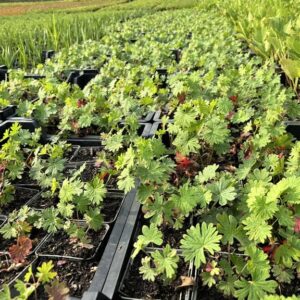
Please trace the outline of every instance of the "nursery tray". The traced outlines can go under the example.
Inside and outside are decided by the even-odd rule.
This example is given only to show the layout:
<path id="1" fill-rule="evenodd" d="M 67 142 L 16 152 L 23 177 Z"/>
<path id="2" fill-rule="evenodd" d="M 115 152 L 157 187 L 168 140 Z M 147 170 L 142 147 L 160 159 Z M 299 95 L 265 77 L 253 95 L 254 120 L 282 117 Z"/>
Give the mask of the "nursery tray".
<path id="1" fill-rule="evenodd" d="M 8 70 L 7 66 L 3 65 L 1 65 L 0 68 L 0 82 L 3 81 L 9 80 L 8 79 Z"/>
<path id="2" fill-rule="evenodd" d="M 186 263 L 187 270 L 187 274 L 186 272 L 183 276 L 188 276 L 193 278 L 195 283 L 193 286 L 182 290 L 175 295 L 174 293 L 172 296 L 172 300 L 196 300 L 197 298 L 197 270 L 194 266 L 193 262 L 190 262 L 188 266 Z M 125 283 L 124 283 L 128 276 L 128 274 L 135 260 L 131 258 L 127 261 L 127 265 L 122 277 L 122 279 L 119 286 L 118 293 L 120 298 L 126 300 L 141 300 L 145 299 L 146 296 L 141 298 L 137 298 L 131 297 L 127 295 L 122 290 L 122 289 L 125 285 Z M 161 250 L 163 249 L 151 248 L 153 249 L 149 248 L 146 251 L 147 254 L 151 254 L 151 252 L 153 252 L 157 250 Z M 166 298 L 161 298 L 157 297 L 159 298 L 150 298 L 153 300 L 163 300 Z M 182 263 L 185 264 L 183 260 L 183 258 L 180 259 L 182 259 Z M 138 259 L 137 256 L 135 259 Z"/>
<path id="3" fill-rule="evenodd" d="M 154 122 L 152 126 L 149 133 L 149 137 L 153 137 L 156 136 L 157 132 L 162 129 L 162 123 L 160 122 Z M 161 137 L 163 143 L 167 148 L 171 146 L 171 139 L 169 134 L 167 130 Z"/>
<path id="4" fill-rule="evenodd" d="M 100 146 L 102 145 L 102 141 L 100 137 L 100 135 L 87 135 L 83 137 L 79 137 L 75 135 L 71 135 L 65 140 L 69 143 L 82 146 Z M 150 136 L 149 135 L 152 125 L 151 123 L 140 123 L 139 134 L 141 136 L 146 138 Z M 46 134 L 43 137 L 43 142 L 47 143 L 57 136 L 54 135 Z"/>
<path id="5" fill-rule="evenodd" d="M 13 105 L 10 105 L 6 107 L 5 108 L 0 110 L 0 121 L 4 121 L 8 118 L 14 115 L 16 112 L 17 107 Z"/>
<path id="6" fill-rule="evenodd" d="M 37 127 L 38 129 L 38 125 L 37 122 L 31 119 L 28 119 L 19 117 L 15 117 L 0 123 L 0 138 L 1 140 L 3 136 L 5 131 L 11 127 L 13 123 L 18 123 L 21 125 L 22 129 L 26 129 L 30 131 L 30 132 L 34 132 Z"/>
<path id="7" fill-rule="evenodd" d="M 93 259 L 97 256 L 101 254 L 101 250 L 104 248 L 108 232 L 110 228 L 111 227 L 107 224 L 103 224 L 103 229 L 101 230 L 104 230 L 103 236 L 99 243 L 96 247 L 94 253 L 86 258 L 78 256 L 64 255 L 56 254 L 52 254 L 44 252 L 43 251 L 43 246 L 47 244 L 48 241 L 52 238 L 53 234 L 49 234 L 46 239 L 43 240 L 43 241 L 37 249 L 36 251 L 36 255 L 40 257 L 46 257 L 50 259 L 53 258 L 58 258 L 75 260 L 80 261 L 88 261 Z M 84 221 L 75 221 L 80 224 L 84 225 Z"/>
<path id="8" fill-rule="evenodd" d="M 13 279 L 8 283 L 8 285 L 10 289 L 11 297 L 15 297 L 19 294 L 17 290 L 14 287 L 15 282 L 16 284 L 16 280 L 21 279 L 24 277 L 28 270 L 28 269 L 32 263 L 33 264 L 37 259 L 38 258 L 34 258 L 23 270 L 21 270 L 19 274 Z M 3 290 L 1 286 L 0 288 L 0 293 Z"/>
<path id="9" fill-rule="evenodd" d="M 1 215 L 0 213 L 0 228 L 6 223 L 7 219 L 8 218 L 4 215 Z"/>
<path id="10" fill-rule="evenodd" d="M 138 190 L 134 189 L 127 194 L 125 198 L 107 244 L 105 250 L 99 263 L 97 271 L 89 289 L 83 296 L 82 300 L 111 299 L 116 295 L 118 284 L 122 275 L 122 271 L 125 267 L 124 262 L 129 254 L 131 243 L 135 234 L 139 215 L 140 205 L 136 200 Z"/>
<path id="11" fill-rule="evenodd" d="M 55 51 L 53 50 L 43 50 L 41 54 L 41 59 L 42 63 L 45 63 L 47 59 L 51 59 L 55 54 Z"/>
<path id="12" fill-rule="evenodd" d="M 153 123 L 160 122 L 161 124 L 162 120 L 163 112 L 160 110 L 159 110 L 155 112 L 153 120 L 155 122 Z M 169 118 L 168 122 L 170 122 L 170 123 L 174 122 L 174 119 L 173 118 Z"/>
<path id="13" fill-rule="evenodd" d="M 288 132 L 294 136 L 297 140 L 300 140 L 300 121 L 286 121 L 285 123 L 287 132 Z"/>

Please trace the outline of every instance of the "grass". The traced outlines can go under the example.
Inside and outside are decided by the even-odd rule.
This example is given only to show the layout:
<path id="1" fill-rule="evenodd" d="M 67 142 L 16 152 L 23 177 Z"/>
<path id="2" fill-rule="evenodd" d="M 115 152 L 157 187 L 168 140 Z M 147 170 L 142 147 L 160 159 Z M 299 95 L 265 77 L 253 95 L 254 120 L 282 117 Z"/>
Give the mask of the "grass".
<path id="1" fill-rule="evenodd" d="M 73 1 L 55 1 L 33 2 L 11 3 L 0 3 L 0 16 L 16 16 L 23 15 L 28 13 L 37 12 L 48 12 L 46 13 L 65 10 L 70 10 L 84 8 L 93 7 L 93 9 L 99 9 L 110 6 L 126 2 L 126 0 L 81 0 L 77 1 L 71 0 Z"/>
<path id="2" fill-rule="evenodd" d="M 0 28 L 0 65 L 4 64 L 10 67 L 21 67 L 27 69 L 32 67 L 40 63 L 42 50 L 53 49 L 57 51 L 70 46 L 75 43 L 80 43 L 88 39 L 99 40 L 106 32 L 111 24 L 124 20 L 141 16 L 161 10 L 178 9 L 199 5 L 200 0 L 137 0 L 133 1 L 127 0 L 71 0 L 69 1 L 60 1 L 34 2 L 6 4 L 0 4 L 1 27 Z"/>

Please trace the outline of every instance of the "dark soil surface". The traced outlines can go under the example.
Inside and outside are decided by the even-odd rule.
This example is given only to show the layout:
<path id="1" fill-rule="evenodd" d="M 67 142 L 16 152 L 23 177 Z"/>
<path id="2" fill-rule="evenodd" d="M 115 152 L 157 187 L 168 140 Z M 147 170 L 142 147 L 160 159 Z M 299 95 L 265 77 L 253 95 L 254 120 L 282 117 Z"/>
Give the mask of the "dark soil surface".
<path id="1" fill-rule="evenodd" d="M 90 240 L 89 246 L 93 246 L 90 250 L 89 247 L 82 247 L 77 241 L 73 240 L 63 231 L 59 231 L 48 238 L 40 249 L 38 254 L 49 255 L 54 255 L 69 256 L 78 258 L 89 259 L 96 253 L 98 249 L 97 249 L 99 245 L 104 238 L 106 231 L 105 227 L 99 232 L 95 232 L 91 230 L 88 232 L 87 236 Z"/>
<path id="2" fill-rule="evenodd" d="M 38 185 L 36 181 L 30 178 L 29 174 L 29 170 L 27 169 L 26 169 L 23 174 L 21 179 L 17 179 L 13 181 L 13 184 L 17 184 L 30 185 Z"/>
<path id="3" fill-rule="evenodd" d="M 119 211 L 120 206 L 124 198 L 124 195 L 121 193 L 109 193 L 105 198 L 103 202 L 103 207 L 101 211 L 104 217 L 105 222 L 109 222 L 107 223 L 113 222 Z"/>
<path id="4" fill-rule="evenodd" d="M 58 277 L 60 282 L 64 282 L 69 289 L 69 296 L 81 298 L 83 294 L 89 287 L 97 269 L 98 261 L 72 261 L 64 259 L 52 259 L 54 267 L 53 271 L 57 272 Z M 41 285 L 37 290 L 38 300 L 48 300 L 49 296 Z M 46 258 L 40 258 L 37 266 L 41 266 L 42 263 L 50 260 Z M 34 294 L 28 300 L 35 300 Z"/>
<path id="5" fill-rule="evenodd" d="M 179 249 L 180 247 L 180 241 L 188 228 L 190 228 L 191 225 L 184 226 L 183 228 L 177 230 L 170 226 L 163 225 L 161 228 L 161 230 L 163 234 L 163 245 L 161 246 L 166 246 L 164 245 L 169 244 L 172 248 Z"/>
<path id="6" fill-rule="evenodd" d="M 282 284 L 278 290 L 278 293 L 276 294 L 280 294 L 286 297 L 293 296 L 293 295 L 300 296 L 300 280 L 298 279 L 297 278 L 297 274 L 295 274 L 295 279 L 289 284 Z"/>
<path id="7" fill-rule="evenodd" d="M 106 183 L 105 182 L 107 188 L 109 189 L 113 189 L 117 190 L 118 189 L 117 182 L 117 176 L 111 176 Z"/>
<path id="8" fill-rule="evenodd" d="M 121 193 L 110 193 L 104 198 L 103 203 L 103 207 L 101 208 L 101 212 L 106 223 L 110 223 L 114 222 L 116 217 L 117 217 L 121 204 L 125 196 Z M 83 214 L 81 213 L 75 212 L 73 216 L 74 219 L 83 219 Z"/>
<path id="9" fill-rule="evenodd" d="M 221 300 L 232 299 L 234 298 L 225 298 L 223 294 L 218 291 L 216 287 L 209 288 L 206 286 L 199 286 L 198 290 L 197 299 L 200 300 L 217 300 L 215 299 Z"/>
<path id="10" fill-rule="evenodd" d="M 27 265 L 29 265 L 33 258 L 33 257 L 27 261 L 21 264 L 17 265 L 9 271 L 7 269 L 11 267 L 11 264 L 9 263 L 8 256 L 3 254 L 4 255 L 0 255 L 0 263 L 1 261 L 0 270 L 0 288 L 4 287 L 3 286 L 3 284 L 7 284 L 14 280 L 16 276 L 17 276 L 25 269 Z"/>
<path id="11" fill-rule="evenodd" d="M 28 189 L 24 188 L 18 187 L 17 186 L 13 201 L 10 202 L 7 206 L 2 209 L 1 213 L 7 215 L 15 209 L 19 209 L 20 207 L 24 205 L 34 196 L 39 193 L 39 190 L 33 189 Z"/>
<path id="12" fill-rule="evenodd" d="M 66 151 L 65 150 L 64 157 L 65 158 L 69 161 L 72 157 L 77 151 L 79 147 L 80 146 L 73 146 L 70 148 Z"/>
<path id="13" fill-rule="evenodd" d="M 72 158 L 71 162 L 78 162 L 95 160 L 97 156 L 97 153 L 103 149 L 103 147 L 81 147 L 78 152 L 76 156 Z"/>
<path id="14" fill-rule="evenodd" d="M 129 268 L 120 290 L 123 295 L 129 297 L 140 299 L 179 299 L 179 293 L 184 291 L 184 289 L 175 290 L 177 286 L 181 285 L 181 281 L 180 276 L 188 276 L 188 265 L 184 263 L 182 259 L 179 262 L 178 267 L 177 278 L 169 285 L 164 285 L 162 281 L 158 279 L 154 282 L 143 280 L 142 275 L 139 274 L 139 270 L 142 256 L 141 254 L 136 257 L 133 263 Z M 185 299 L 184 297 L 181 299 Z"/>
<path id="15" fill-rule="evenodd" d="M 86 164 L 86 166 L 84 170 L 81 174 L 81 180 L 85 182 L 91 181 L 98 173 L 100 169 L 93 164 Z M 69 166 L 64 170 L 64 174 L 69 177 L 71 177 L 74 172 L 80 168 L 80 166 Z"/>
<path id="16" fill-rule="evenodd" d="M 46 232 L 41 229 L 33 228 L 31 233 L 30 236 L 29 236 L 32 241 L 32 248 L 30 254 L 34 252 L 35 250 L 35 249 L 47 234 L 47 232 Z M 0 238 L 0 242 L 1 248 L 0 246 L 0 251 L 5 250 L 3 251 L 8 251 L 9 247 L 16 243 L 16 239 L 4 239 L 1 235 Z"/>
<path id="17" fill-rule="evenodd" d="M 27 205 L 35 209 L 43 209 L 48 208 L 52 206 L 55 206 L 59 201 L 60 200 L 56 197 L 50 198 L 43 198 L 42 196 L 38 196 L 40 197 L 37 197 Z"/>
<path id="18" fill-rule="evenodd" d="M 161 246 L 151 245 L 153 247 L 163 247 L 167 245 L 165 244 L 169 244 L 172 248 L 177 249 L 181 248 L 180 247 L 180 241 L 185 233 L 187 232 L 185 231 L 191 227 L 190 219 L 186 219 L 184 223 L 182 228 L 178 229 L 176 229 L 171 225 L 163 224 L 160 228 L 163 234 L 163 243 Z M 144 222 L 146 223 L 142 224 L 145 225 L 149 226 L 149 223 Z M 140 234 L 142 234 L 141 231 Z"/>

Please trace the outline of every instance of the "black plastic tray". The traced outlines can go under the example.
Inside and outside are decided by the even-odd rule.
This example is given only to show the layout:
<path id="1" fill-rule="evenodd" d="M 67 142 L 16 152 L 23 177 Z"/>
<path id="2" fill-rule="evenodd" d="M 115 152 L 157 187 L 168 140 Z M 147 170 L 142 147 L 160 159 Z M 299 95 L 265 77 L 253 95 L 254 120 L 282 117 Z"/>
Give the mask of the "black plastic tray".
<path id="1" fill-rule="evenodd" d="M 286 121 L 285 123 L 287 132 L 288 132 L 294 136 L 296 140 L 300 140 L 300 120 L 298 121 Z"/>
<path id="2" fill-rule="evenodd" d="M 17 107 L 13 105 L 10 105 L 6 107 L 5 108 L 0 110 L 0 121 L 4 121 L 8 118 L 14 115 L 16 112 Z"/>
<path id="3" fill-rule="evenodd" d="M 1 65 L 0 68 L 0 82 L 3 81 L 9 80 L 8 79 L 8 70 L 7 66 L 3 65 Z"/>
<path id="4" fill-rule="evenodd" d="M 131 251 L 130 247 L 137 227 L 140 208 L 140 204 L 136 200 L 138 190 L 134 189 L 127 194 L 120 210 L 119 215 L 114 226 L 105 250 L 103 254 L 96 273 L 88 291 L 84 293 L 82 300 L 103 299 L 113 299 L 117 293 L 117 289 L 123 273 L 122 272 L 126 266 L 125 264 Z"/>
<path id="5" fill-rule="evenodd" d="M 86 146 L 101 146 L 102 144 L 102 140 L 101 140 L 99 135 L 88 135 L 84 137 L 80 137 L 73 135 L 72 135 L 67 138 L 67 142 L 75 145 Z M 149 135 L 152 125 L 151 123 L 140 123 L 141 127 L 139 130 L 140 132 L 140 136 L 147 138 Z M 43 140 L 44 138 L 44 142 L 49 142 L 54 137 L 53 135 L 45 134 Z"/>
<path id="6" fill-rule="evenodd" d="M 29 119 L 18 117 L 13 117 L 1 123 L 0 124 L 0 138 L 1 140 L 3 136 L 5 131 L 11 127 L 13 123 L 18 123 L 21 125 L 22 129 L 26 129 L 30 131 L 30 132 L 34 132 L 36 128 L 38 128 L 39 127 L 36 121 Z"/>
<path id="7" fill-rule="evenodd" d="M 189 287 L 183 290 L 181 294 L 180 292 L 175 299 L 175 295 L 172 296 L 174 296 L 174 300 L 197 300 L 197 287 L 198 289 L 197 282 L 197 270 L 194 265 L 192 261 L 191 263 L 190 261 L 189 266 L 188 276 L 193 277 L 194 281 L 195 281 L 195 285 L 191 287 Z M 126 296 L 125 295 L 121 293 L 121 288 L 128 272 L 130 267 L 132 264 L 134 260 L 130 258 L 127 263 L 127 265 L 122 277 L 122 279 L 118 290 L 120 299 L 129 300 L 143 300 L 140 298 L 134 298 Z M 150 253 L 154 251 L 163 248 L 147 248 L 149 249 L 144 251 L 146 251 L 146 253 Z M 152 300 L 162 300 L 164 300 L 159 298 L 157 299 L 156 298 Z"/>
<path id="8" fill-rule="evenodd" d="M 48 59 L 50 59 L 55 55 L 55 51 L 53 50 L 43 50 L 41 54 L 41 59 L 42 63 L 46 63 L 44 62 Z"/>
<path id="9" fill-rule="evenodd" d="M 149 133 L 149 137 L 155 137 L 158 130 L 162 129 L 161 128 L 162 123 L 160 122 L 154 122 L 152 126 Z M 171 147 L 171 140 L 170 136 L 168 132 L 166 132 L 161 136 L 163 144 L 168 148 Z"/>

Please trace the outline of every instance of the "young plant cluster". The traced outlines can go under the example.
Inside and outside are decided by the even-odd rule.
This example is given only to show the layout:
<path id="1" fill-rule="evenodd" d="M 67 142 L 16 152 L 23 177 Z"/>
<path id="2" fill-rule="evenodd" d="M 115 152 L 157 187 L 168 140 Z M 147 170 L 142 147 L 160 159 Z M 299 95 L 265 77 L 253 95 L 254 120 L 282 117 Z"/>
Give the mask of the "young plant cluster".
<path id="1" fill-rule="evenodd" d="M 300 246 L 298 236 L 300 228 L 300 144 L 286 131 L 285 120 L 300 115 L 299 105 L 293 97 L 293 91 L 282 86 L 272 61 L 264 61 L 257 57 L 250 58 L 240 41 L 236 39 L 231 23 L 216 7 L 201 5 L 201 10 L 189 9 L 161 12 L 110 26 L 112 34 L 104 35 L 99 42 L 91 41 L 65 49 L 44 65 L 39 65 L 35 71 L 47 77 L 35 84 L 27 84 L 19 73 L 11 74 L 10 82 L 0 84 L 4 100 L 19 99 L 18 115 L 34 118 L 48 134 L 54 134 L 52 142 L 40 140 L 41 130 L 31 133 L 15 125 L 4 134 L 1 152 L 1 194 L 0 209 L 4 209 L 16 199 L 15 193 L 26 177 L 37 187 L 37 195 L 23 207 L 19 207 L 8 216 L 8 221 L 0 230 L 4 239 L 14 239 L 13 243 L 5 254 L 5 270 L 28 266 L 34 246 L 32 235 L 34 231 L 45 231 L 55 238 L 57 233 L 66 238 L 73 249 L 94 249 L 92 232 L 99 232 L 104 228 L 105 218 L 102 213 L 103 203 L 112 181 L 119 190 L 128 192 L 138 183 L 138 200 L 142 207 L 141 230 L 134 243 L 131 265 L 138 264 L 136 279 L 143 283 L 130 290 L 128 275 L 124 278 L 125 291 L 121 289 L 127 296 L 145 298 L 148 291 L 136 291 L 136 287 L 160 286 L 160 293 L 166 288 L 169 294 L 150 294 L 151 298 L 158 297 L 166 298 L 199 283 L 199 293 L 214 293 L 215 298 L 258 299 L 280 299 L 286 296 L 298 295 L 297 282 L 300 272 Z M 44 262 L 34 271 L 30 266 L 23 282 L 18 280 L 15 287 L 25 300 L 39 287 L 44 286 L 48 294 L 57 293 L 63 298 L 69 289 L 59 281 L 50 262 Z M 87 137 L 91 135 L 99 137 L 100 147 L 85 163 L 73 163 L 89 149 L 75 149 L 65 141 L 69 137 Z M 99 74 L 82 90 L 77 86 L 64 82 L 66 69 L 99 68 Z M 152 126 L 157 129 L 149 139 L 141 134 L 142 120 L 150 111 L 160 111 L 160 122 Z M 22 86 L 30 97 L 23 101 L 24 94 L 14 98 L 16 82 Z M 88 167 L 97 170 L 87 180 L 83 174 Z M 10 299 L 9 288 L 5 287 L 1 296 Z M 187 270 L 191 267 L 197 271 L 195 277 Z"/>

